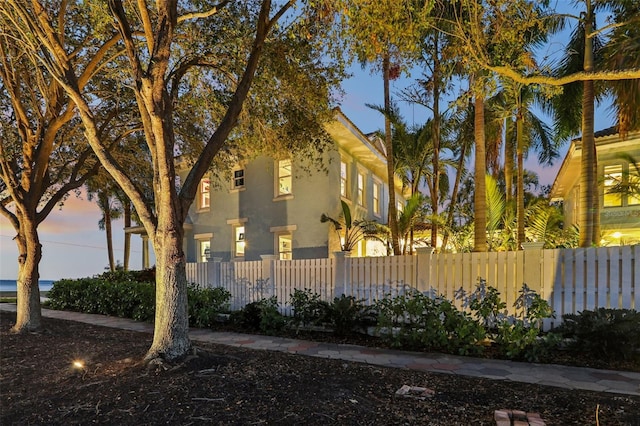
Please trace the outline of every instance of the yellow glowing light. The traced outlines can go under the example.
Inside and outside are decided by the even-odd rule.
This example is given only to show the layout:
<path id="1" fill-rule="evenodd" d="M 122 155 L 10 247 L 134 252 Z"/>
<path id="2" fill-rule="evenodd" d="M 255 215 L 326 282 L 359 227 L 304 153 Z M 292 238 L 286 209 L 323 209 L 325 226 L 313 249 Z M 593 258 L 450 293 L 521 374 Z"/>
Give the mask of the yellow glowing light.
<path id="1" fill-rule="evenodd" d="M 613 238 L 619 239 L 620 237 L 621 239 L 622 234 L 619 232 L 615 232 L 612 234 Z"/>
<path id="2" fill-rule="evenodd" d="M 72 364 L 74 368 L 79 369 L 84 369 L 85 367 L 84 362 L 80 360 L 74 360 Z"/>

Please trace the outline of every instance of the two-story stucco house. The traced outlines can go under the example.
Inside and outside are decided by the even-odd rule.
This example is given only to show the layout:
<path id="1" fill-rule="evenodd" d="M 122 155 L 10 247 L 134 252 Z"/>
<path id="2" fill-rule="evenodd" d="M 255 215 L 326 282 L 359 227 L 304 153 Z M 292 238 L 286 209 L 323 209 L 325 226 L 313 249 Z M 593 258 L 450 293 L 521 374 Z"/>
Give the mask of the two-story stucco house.
<path id="1" fill-rule="evenodd" d="M 637 172 L 640 167 L 640 131 L 631 132 L 622 139 L 615 126 L 595 133 L 597 160 L 597 177 L 599 185 L 599 193 L 602 245 L 640 244 L 640 195 L 632 193 L 615 193 L 610 190 L 619 183 L 640 182 L 640 177 Z M 565 225 L 578 224 L 580 209 L 581 139 L 577 139 L 572 141 L 552 188 L 551 198 L 563 200 Z"/>
<path id="2" fill-rule="evenodd" d="M 339 249 L 338 237 L 328 223 L 320 223 L 322 212 L 337 218 L 341 211 L 341 199 L 347 202 L 354 217 L 386 223 L 389 195 L 386 174 L 386 160 L 383 147 L 379 139 L 362 133 L 340 110 L 336 109 L 335 118 L 325 126 L 335 144 L 323 155 L 323 171 L 315 167 L 302 166 L 302 158 L 275 159 L 262 155 L 244 164 L 237 164 L 225 178 L 206 177 L 201 181 L 197 197 L 190 210 L 185 231 L 185 246 L 188 262 L 201 262 L 214 257 L 230 260 L 259 260 L 261 255 L 275 255 L 282 259 L 326 258 Z M 364 241 L 353 251 L 353 256 L 378 255 L 387 254 L 381 246 L 369 241 Z M 396 178 L 395 190 L 400 209 L 405 202 L 400 179 Z"/>

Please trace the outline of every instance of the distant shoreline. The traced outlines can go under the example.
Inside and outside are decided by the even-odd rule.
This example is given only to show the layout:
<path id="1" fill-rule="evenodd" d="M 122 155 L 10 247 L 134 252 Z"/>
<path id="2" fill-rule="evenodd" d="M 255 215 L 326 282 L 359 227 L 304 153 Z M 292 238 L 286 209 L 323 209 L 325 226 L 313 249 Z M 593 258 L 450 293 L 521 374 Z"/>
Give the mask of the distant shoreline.
<path id="1" fill-rule="evenodd" d="M 16 298 L 17 296 L 17 291 L 0 291 L 0 298 Z M 40 291 L 40 297 L 47 297 L 48 293 L 48 291 Z"/>

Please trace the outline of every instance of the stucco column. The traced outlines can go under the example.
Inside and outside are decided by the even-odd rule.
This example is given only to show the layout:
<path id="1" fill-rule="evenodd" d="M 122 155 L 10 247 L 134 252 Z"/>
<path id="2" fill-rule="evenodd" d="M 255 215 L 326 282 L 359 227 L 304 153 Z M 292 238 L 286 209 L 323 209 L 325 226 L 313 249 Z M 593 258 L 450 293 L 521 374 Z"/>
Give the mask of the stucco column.
<path id="1" fill-rule="evenodd" d="M 280 257 L 277 255 L 260 255 L 263 263 L 262 268 L 262 274 L 263 286 L 262 291 L 268 293 L 262 296 L 264 297 L 269 297 L 275 295 L 276 282 L 275 281 L 275 262 Z"/>
<path id="2" fill-rule="evenodd" d="M 221 265 L 222 257 L 209 257 L 207 265 L 207 280 L 210 288 L 215 288 L 221 286 L 220 277 Z"/>
<path id="3" fill-rule="evenodd" d="M 350 252 L 340 251 L 334 253 L 334 267 L 333 271 L 334 279 L 334 297 L 339 297 L 344 294 L 344 295 L 348 296 L 350 291 L 350 261 L 349 263 Z"/>

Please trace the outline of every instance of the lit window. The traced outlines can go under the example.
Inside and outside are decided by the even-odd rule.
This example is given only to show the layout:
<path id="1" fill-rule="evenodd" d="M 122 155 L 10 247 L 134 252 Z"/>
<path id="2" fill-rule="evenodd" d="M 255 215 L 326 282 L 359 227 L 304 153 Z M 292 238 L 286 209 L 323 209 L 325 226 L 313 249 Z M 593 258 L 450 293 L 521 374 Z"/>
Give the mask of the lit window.
<path id="1" fill-rule="evenodd" d="M 618 192 L 611 192 L 612 189 L 622 183 L 622 165 L 604 166 L 604 200 L 603 205 L 606 207 L 622 206 L 622 194 Z"/>
<path id="2" fill-rule="evenodd" d="M 381 214 L 381 206 L 380 199 L 381 187 L 380 183 L 374 181 L 373 186 L 373 195 L 372 193 L 373 200 L 373 212 L 376 216 Z"/>
<path id="3" fill-rule="evenodd" d="M 278 196 L 292 194 L 292 176 L 291 169 L 292 171 L 291 159 L 281 160 L 278 163 L 278 170 L 277 185 L 278 183 L 277 194 Z"/>
<path id="4" fill-rule="evenodd" d="M 358 173 L 357 178 L 357 203 L 360 205 L 364 205 L 364 175 L 360 173 Z"/>
<path id="5" fill-rule="evenodd" d="M 200 261 L 203 262 L 207 262 L 209 257 L 210 257 L 210 241 L 206 241 L 202 240 L 203 241 L 199 241 L 200 250 Z"/>
<path id="6" fill-rule="evenodd" d="M 342 161 L 341 160 L 340 167 L 340 192 L 341 196 L 346 197 L 347 197 L 347 166 L 346 162 Z"/>
<path id="7" fill-rule="evenodd" d="M 202 209 L 208 209 L 210 206 L 210 179 L 202 179 L 200 183 L 200 187 L 199 208 Z"/>
<path id="8" fill-rule="evenodd" d="M 234 257 L 244 257 L 245 253 L 245 247 L 246 243 L 245 236 L 245 226 L 235 226 L 234 229 Z"/>
<path id="9" fill-rule="evenodd" d="M 640 163 L 634 164 L 629 164 L 629 181 L 630 193 L 628 197 L 628 205 L 640 205 Z"/>
<path id="10" fill-rule="evenodd" d="M 233 173 L 233 189 L 243 188 L 245 185 L 245 178 L 244 169 L 238 169 L 240 170 L 235 170 Z"/>
<path id="11" fill-rule="evenodd" d="M 278 240 L 278 244 L 279 260 L 292 260 L 292 233 L 284 233 L 277 235 Z"/>

